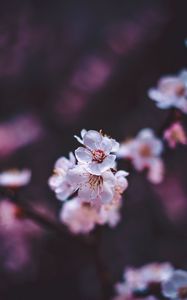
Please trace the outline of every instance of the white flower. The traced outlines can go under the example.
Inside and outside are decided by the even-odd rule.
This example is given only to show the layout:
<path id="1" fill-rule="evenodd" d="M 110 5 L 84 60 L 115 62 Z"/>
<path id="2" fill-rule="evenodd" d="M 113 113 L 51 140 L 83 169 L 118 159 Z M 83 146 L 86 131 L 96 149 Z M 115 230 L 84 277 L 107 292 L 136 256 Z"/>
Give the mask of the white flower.
<path id="1" fill-rule="evenodd" d="M 96 222 L 98 218 L 98 214 L 96 210 L 87 203 L 81 203 L 78 198 L 73 198 L 73 199 L 66 202 L 64 204 L 61 210 L 60 217 L 61 221 L 65 224 L 67 225 L 71 232 L 76 233 L 74 234 L 83 233 L 87 233 L 91 231 L 95 226 Z"/>
<path id="2" fill-rule="evenodd" d="M 105 204 L 101 206 L 100 210 L 99 210 L 88 202 L 82 202 L 79 198 L 75 197 L 75 198 L 65 202 L 61 210 L 60 214 L 60 218 L 63 223 L 67 225 L 70 231 L 76 234 L 80 233 L 84 234 L 89 232 L 94 229 L 95 225 L 102 225 L 107 224 L 111 227 L 116 226 L 120 219 L 119 209 L 121 205 L 117 204 L 111 204 L 109 205 Z"/>
<path id="3" fill-rule="evenodd" d="M 27 169 L 20 170 L 16 170 L 17 169 L 13 170 L 8 170 L 1 173 L 0 174 L 0 186 L 12 188 L 18 188 L 26 185 L 30 182 L 31 176 L 31 171 Z"/>
<path id="4" fill-rule="evenodd" d="M 155 183 L 159 183 L 162 181 L 163 177 L 164 168 L 163 163 L 160 157 L 163 150 L 163 145 L 160 139 L 156 138 L 154 134 L 153 130 L 147 128 L 141 130 L 137 136 L 133 139 L 128 141 L 121 144 L 117 155 L 119 158 L 123 158 L 130 159 L 136 170 L 141 171 L 148 168 L 148 178 L 151 182 Z"/>
<path id="5" fill-rule="evenodd" d="M 175 148 L 178 142 L 179 143 L 184 145 L 187 144 L 187 137 L 183 127 L 182 126 L 180 122 L 174 122 L 169 128 L 165 130 L 164 135 L 165 141 L 166 139 L 168 143 L 171 148 Z"/>
<path id="6" fill-rule="evenodd" d="M 151 88 L 148 92 L 149 97 L 153 100 L 156 101 L 157 106 L 162 109 L 166 109 L 171 107 L 175 107 L 179 109 L 185 113 L 187 113 L 187 70 L 183 70 L 178 76 L 170 76 L 164 77 L 159 80 L 157 88 Z"/>
<path id="7" fill-rule="evenodd" d="M 81 134 L 82 139 L 76 136 L 75 137 L 80 143 L 84 145 L 84 147 L 80 147 L 76 150 L 75 151 L 75 155 L 78 161 L 78 162 L 86 164 L 85 165 L 85 169 L 92 174 L 96 175 L 100 175 L 107 170 L 114 167 L 115 163 L 114 162 L 116 158 L 116 155 L 109 153 L 114 153 L 118 151 L 119 144 L 113 139 L 110 138 L 106 136 L 103 136 L 102 133 L 92 130 L 87 131 L 82 129 Z"/>
<path id="8" fill-rule="evenodd" d="M 187 299 L 187 272 L 182 270 L 177 270 L 173 272 L 172 276 L 162 282 L 162 292 L 165 297 L 172 299 Z"/>
<path id="9" fill-rule="evenodd" d="M 133 292 L 138 291 L 144 290 L 149 287 L 149 284 L 154 283 L 159 283 L 171 277 L 174 271 L 172 266 L 168 263 L 153 263 L 146 265 L 138 269 L 132 268 L 127 268 L 124 273 L 124 282 L 116 284 L 116 288 L 117 294 L 123 296 L 124 298 L 125 299 L 131 296 L 133 296 Z"/>
<path id="10" fill-rule="evenodd" d="M 63 201 L 67 199 L 74 191 L 74 185 L 68 180 L 67 175 L 68 171 L 75 166 L 75 158 L 73 154 L 71 152 L 69 155 L 69 159 L 68 159 L 64 157 L 59 158 L 55 164 L 54 169 L 54 174 L 50 177 L 48 182 L 51 189 L 55 191 L 57 198 L 58 199 Z"/>
<path id="11" fill-rule="evenodd" d="M 110 203 L 112 200 L 114 195 L 115 181 L 115 177 L 113 173 L 109 170 L 102 173 L 103 174 L 98 176 L 93 174 L 92 174 L 87 171 L 84 164 L 80 164 L 69 170 L 67 177 L 68 177 L 68 181 L 73 183 L 75 190 L 78 190 L 78 196 L 81 200 L 82 202 L 86 202 L 93 203 L 91 204 L 99 207 L 102 204 L 106 203 Z"/>

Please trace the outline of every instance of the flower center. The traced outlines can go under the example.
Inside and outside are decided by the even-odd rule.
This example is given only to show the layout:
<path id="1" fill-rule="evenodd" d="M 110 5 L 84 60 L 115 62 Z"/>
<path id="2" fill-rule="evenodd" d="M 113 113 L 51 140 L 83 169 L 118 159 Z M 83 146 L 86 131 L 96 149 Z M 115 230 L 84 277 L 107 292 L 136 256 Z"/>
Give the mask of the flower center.
<path id="1" fill-rule="evenodd" d="M 176 86 L 176 88 L 175 92 L 177 96 L 184 96 L 185 92 L 185 88 L 184 85 L 181 84 L 181 85 Z"/>
<path id="2" fill-rule="evenodd" d="M 89 210 L 90 208 L 91 210 L 91 206 L 89 202 L 83 202 L 82 204 L 82 208 L 83 206 L 84 208 Z"/>
<path id="3" fill-rule="evenodd" d="M 172 131 L 171 136 L 171 137 L 174 141 L 184 143 L 186 139 L 184 132 L 182 130 L 180 131 L 176 129 Z"/>
<path id="4" fill-rule="evenodd" d="M 89 178 L 89 184 L 91 188 L 91 189 L 95 189 L 101 187 L 103 183 L 103 179 L 102 176 L 92 175 L 90 175 Z"/>
<path id="5" fill-rule="evenodd" d="M 173 94 L 179 97 L 185 95 L 185 91 L 186 91 L 184 84 L 180 82 L 175 83 L 171 82 L 166 82 L 161 85 L 161 90 L 163 93 L 167 93 L 173 95 Z"/>
<path id="6" fill-rule="evenodd" d="M 179 288 L 178 293 L 180 299 L 184 299 L 187 298 L 187 286 Z"/>
<path id="7" fill-rule="evenodd" d="M 152 153 L 151 149 L 148 145 L 144 145 L 140 147 L 139 152 L 142 157 L 150 157 Z"/>
<path id="8" fill-rule="evenodd" d="M 97 162 L 100 163 L 104 160 L 106 156 L 103 150 L 98 150 L 100 149 L 96 150 L 95 150 L 92 152 L 93 158 L 92 160 Z"/>

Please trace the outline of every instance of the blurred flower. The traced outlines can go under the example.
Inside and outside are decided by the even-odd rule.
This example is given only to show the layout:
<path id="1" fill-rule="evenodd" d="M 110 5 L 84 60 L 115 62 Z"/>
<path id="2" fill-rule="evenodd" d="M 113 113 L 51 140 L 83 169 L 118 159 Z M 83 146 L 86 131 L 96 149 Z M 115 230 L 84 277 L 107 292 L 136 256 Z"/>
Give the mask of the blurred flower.
<path id="1" fill-rule="evenodd" d="M 129 297 L 132 297 L 134 292 L 137 291 L 142 291 L 148 288 L 150 284 L 163 282 L 161 281 L 166 280 L 172 276 L 173 272 L 173 267 L 168 263 L 153 263 L 146 265 L 138 269 L 132 268 L 127 268 L 124 273 L 124 282 L 122 283 L 117 283 L 116 288 L 117 294 L 122 296 L 125 297 L 120 299 L 125 299 Z"/>
<path id="2" fill-rule="evenodd" d="M 82 139 L 78 138 L 80 137 L 75 136 L 78 141 L 86 147 L 79 147 L 76 151 L 75 149 L 75 154 L 78 161 L 85 164 L 85 169 L 92 174 L 97 175 L 102 175 L 100 174 L 110 168 L 114 168 L 114 162 L 117 156 L 109 153 L 113 153 L 118 151 L 119 144 L 113 139 L 109 138 L 110 137 L 105 136 L 100 132 L 93 130 L 85 131 L 87 130 L 83 130 L 82 129 L 81 134 Z"/>
<path id="3" fill-rule="evenodd" d="M 12 228 L 10 227 L 15 226 L 15 221 L 17 217 L 17 216 L 21 215 L 21 209 L 15 204 L 11 202 L 7 199 L 4 199 L 0 201 L 0 222 L 1 226 L 5 227 L 7 229 Z"/>
<path id="4" fill-rule="evenodd" d="M 60 217 L 61 221 L 66 224 L 71 232 L 76 234 L 80 233 L 84 234 L 85 233 L 89 233 L 97 224 L 102 225 L 107 224 L 111 227 L 115 227 L 120 219 L 119 210 L 119 205 L 103 205 L 99 211 L 94 207 L 90 203 L 80 202 L 78 198 L 74 198 L 66 202 L 65 202 L 61 210 Z"/>
<path id="5" fill-rule="evenodd" d="M 153 100 L 156 101 L 156 105 L 160 108 L 162 109 L 166 109 L 171 107 L 175 107 L 179 109 L 185 113 L 187 113 L 187 71 L 185 70 L 181 72 L 180 72 L 178 76 L 172 76 L 164 77 L 159 80 L 157 88 L 151 88 L 148 92 L 149 97 Z"/>
<path id="6" fill-rule="evenodd" d="M 31 177 L 31 171 L 27 169 L 19 170 L 14 169 L 12 170 L 8 170 L 1 173 L 0 174 L 0 186 L 11 188 L 19 188 L 19 187 L 27 185 L 30 181 Z"/>
<path id="7" fill-rule="evenodd" d="M 175 148 L 178 142 L 179 143 L 184 145 L 187 144 L 187 137 L 183 127 L 181 123 L 179 122 L 174 122 L 169 128 L 165 130 L 164 135 L 164 139 L 167 140 L 168 143 L 171 148 Z"/>
<path id="8" fill-rule="evenodd" d="M 117 156 L 120 158 L 131 159 L 132 163 L 136 170 L 141 171 L 148 168 L 148 175 L 147 173 L 148 178 L 151 182 L 156 184 L 161 182 L 163 178 L 164 166 L 160 156 L 163 150 L 163 145 L 160 139 L 155 136 L 153 130 L 147 128 L 141 130 L 135 138 L 121 144 Z"/>
<path id="9" fill-rule="evenodd" d="M 112 65 L 111 62 L 106 60 L 99 56 L 95 55 L 90 55 L 82 61 L 81 60 L 81 65 L 75 72 L 72 77 L 72 83 L 71 81 L 72 86 L 73 86 L 81 90 L 92 92 L 99 89 L 107 80 L 111 74 L 112 69 Z"/>
<path id="10" fill-rule="evenodd" d="M 162 283 L 162 292 L 164 296 L 170 299 L 187 299 L 187 272 L 182 270 L 177 270 L 173 272 L 173 273 L 169 278 L 164 280 Z"/>
<path id="11" fill-rule="evenodd" d="M 75 166 L 76 161 L 74 156 L 73 153 L 70 153 L 69 155 L 69 159 L 68 159 L 64 157 L 59 158 L 55 164 L 54 169 L 54 173 L 49 179 L 48 183 L 52 190 L 55 191 L 57 199 L 62 200 L 62 201 L 67 199 L 74 191 L 75 189 L 73 184 L 68 180 L 67 175 L 68 171 Z"/>
<path id="12" fill-rule="evenodd" d="M 33 222 L 25 217 L 24 212 L 20 207 L 13 203 L 8 199 L 1 199 L 0 204 L 0 245 L 1 243 L 0 252 L 0 257 L 3 257 L 3 261 L 1 261 L 1 268 L 9 272 L 16 272 L 16 276 L 20 272 L 24 271 L 24 277 L 29 275 L 35 265 L 33 258 L 33 240 L 38 240 L 39 241 L 44 233 L 41 227 L 38 226 Z"/>
<path id="13" fill-rule="evenodd" d="M 43 130 L 39 121 L 34 116 L 30 115 L 22 115 L 24 116 L 19 116 L 15 118 L 0 124 L 0 138 L 1 142 L 0 145 L 0 157 L 2 156 L 3 157 L 9 155 L 18 149 L 31 143 L 42 136 L 43 132 Z"/>
<path id="14" fill-rule="evenodd" d="M 60 218 L 63 223 L 67 225 L 71 232 L 76 233 L 86 233 L 91 231 L 95 226 L 95 225 L 97 218 L 97 211 L 92 207 L 89 204 L 81 203 L 75 198 L 66 202 L 65 202 L 63 206 L 60 214 Z"/>

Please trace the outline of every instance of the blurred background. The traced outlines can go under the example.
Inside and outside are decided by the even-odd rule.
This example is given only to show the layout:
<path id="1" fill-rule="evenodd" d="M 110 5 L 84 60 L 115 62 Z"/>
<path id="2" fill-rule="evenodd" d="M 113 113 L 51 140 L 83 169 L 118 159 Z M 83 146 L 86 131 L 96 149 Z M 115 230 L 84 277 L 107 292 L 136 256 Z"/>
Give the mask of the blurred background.
<path id="1" fill-rule="evenodd" d="M 167 111 L 159 110 L 147 96 L 147 89 L 155 84 L 162 75 L 175 73 L 186 67 L 187 57 L 187 49 L 184 42 L 187 37 L 186 1 L 169 0 L 77 1 L 70 0 L 42 1 L 1 1 L 0 20 L 0 171 L 10 168 L 30 168 L 32 172 L 32 182 L 23 191 L 21 197 L 52 218 L 57 218 L 61 204 L 56 200 L 54 195 L 48 188 L 47 181 L 51 173 L 55 160 L 62 155 L 67 156 L 69 151 L 74 150 L 78 142 L 72 137 L 83 128 L 102 130 L 119 141 L 135 135 L 142 128 L 151 127 L 157 130 L 168 115 Z M 129 178 L 129 187 L 126 193 L 122 210 L 122 220 L 115 229 L 103 228 L 103 236 L 100 251 L 114 284 L 120 280 L 125 266 L 140 266 L 146 263 L 157 261 L 169 261 L 176 267 L 187 268 L 187 192 L 186 147 L 179 146 L 176 150 L 169 150 L 163 154 L 167 169 L 164 182 L 159 185 L 151 185 L 142 174 L 132 173 Z M 1 196 L 0 209 L 0 300 L 25 299 L 39 299 L 98 300 L 100 293 L 100 287 L 92 254 L 75 240 L 61 239 L 53 232 L 45 229 L 27 219 L 18 219 L 12 216 L 12 206 L 8 200 Z"/>

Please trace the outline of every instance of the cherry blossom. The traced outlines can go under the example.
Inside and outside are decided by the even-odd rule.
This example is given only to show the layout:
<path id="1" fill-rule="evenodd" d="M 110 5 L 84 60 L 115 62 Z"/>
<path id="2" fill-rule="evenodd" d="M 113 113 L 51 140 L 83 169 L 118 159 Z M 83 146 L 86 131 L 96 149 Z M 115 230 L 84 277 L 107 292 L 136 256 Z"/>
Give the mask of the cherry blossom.
<path id="1" fill-rule="evenodd" d="M 148 288 L 150 284 L 155 283 L 159 283 L 170 278 L 172 275 L 174 270 L 170 263 L 152 263 L 147 265 L 146 265 L 138 269 L 132 268 L 127 268 L 124 273 L 124 282 L 116 284 L 116 290 L 117 294 L 123 296 L 125 300 L 127 297 L 132 297 L 134 292 L 137 291 L 142 291 Z"/>
<path id="2" fill-rule="evenodd" d="M 100 175 L 98 176 L 88 172 L 85 167 L 85 164 L 80 164 L 69 170 L 68 175 L 68 180 L 69 182 L 73 182 L 74 188 L 75 186 L 77 191 L 78 189 L 78 194 L 79 200 L 80 198 L 82 202 L 87 202 L 91 203 L 96 206 L 102 204 L 111 202 L 113 198 L 115 186 L 115 177 L 111 170 L 108 170 L 104 172 Z"/>
<path id="3" fill-rule="evenodd" d="M 187 137 L 183 127 L 182 126 L 180 122 L 174 122 L 169 128 L 165 130 L 164 134 L 164 138 L 168 143 L 171 148 L 175 148 L 178 143 L 183 145 L 187 144 Z"/>
<path id="4" fill-rule="evenodd" d="M 187 113 L 187 70 L 184 70 L 181 72 L 176 76 L 168 76 L 164 77 L 159 80 L 157 88 L 151 88 L 148 92 L 149 97 L 156 102 L 156 104 L 159 108 L 163 109 L 167 109 L 173 107 L 180 109 L 182 112 Z"/>
<path id="5" fill-rule="evenodd" d="M 141 130 L 135 138 L 122 143 L 120 146 L 117 156 L 120 158 L 129 159 L 133 162 L 132 163 L 136 170 L 141 171 L 145 169 L 148 169 L 147 175 L 148 179 L 153 183 L 159 183 L 163 180 L 164 166 L 160 156 L 163 150 L 163 145 L 161 140 L 156 137 L 152 129 L 146 128 Z"/>
<path id="6" fill-rule="evenodd" d="M 92 174 L 97 175 L 101 175 L 101 173 L 109 169 L 114 167 L 114 162 L 116 158 L 116 155 L 109 153 L 114 153 L 118 151 L 119 145 L 115 140 L 108 137 L 99 132 L 92 130 L 87 131 L 82 129 L 81 134 L 82 139 L 76 136 L 74 137 L 85 147 L 79 147 L 79 148 L 75 150 L 75 155 L 78 161 L 85 164 L 85 169 Z"/>
<path id="7" fill-rule="evenodd" d="M 69 155 L 69 159 L 68 159 L 64 157 L 59 158 L 55 164 L 54 169 L 54 173 L 49 179 L 48 183 L 52 190 L 55 191 L 57 199 L 64 201 L 65 200 L 73 193 L 75 188 L 74 187 L 67 177 L 68 170 L 74 167 L 76 162 L 75 159 L 74 155 L 71 153 Z"/>
<path id="8" fill-rule="evenodd" d="M 173 272 L 173 273 L 169 278 L 165 279 L 162 283 L 162 292 L 164 296 L 170 299 L 187 299 L 187 272 L 182 270 L 177 270 Z"/>
<path id="9" fill-rule="evenodd" d="M 116 226 L 120 219 L 119 209 L 120 205 L 113 204 L 107 205 L 102 205 L 100 210 L 98 210 L 93 206 L 89 203 L 79 201 L 77 197 L 65 202 L 61 210 L 60 214 L 60 218 L 63 223 L 68 226 L 69 230 L 74 234 L 87 233 L 94 229 L 96 225 L 102 225 L 107 224 L 111 227 Z"/>
<path id="10" fill-rule="evenodd" d="M 49 185 L 56 195 L 57 199 L 65 201 L 60 214 L 61 221 L 66 224 L 73 233 L 85 233 L 90 231 L 98 224 L 102 225 L 107 224 L 111 227 L 116 226 L 120 219 L 120 209 L 122 202 L 122 194 L 126 189 L 128 185 L 127 177 L 128 173 L 122 170 L 118 171 L 113 168 L 117 166 L 115 161 L 116 155 L 109 154 L 114 152 L 118 149 L 119 145 L 116 141 L 106 136 L 104 136 L 99 132 L 92 130 L 82 130 L 81 133 L 82 139 L 76 137 L 77 140 L 85 146 L 75 150 L 75 157 L 71 152 L 69 158 L 62 157 L 55 162 L 54 173 L 49 179 Z M 112 156 L 112 164 L 108 162 Z M 95 165 L 91 165 L 93 160 Z M 72 200 L 68 198 L 73 197 Z"/>
<path id="11" fill-rule="evenodd" d="M 30 182 L 31 176 L 31 171 L 27 169 L 20 170 L 14 169 L 10 170 L 8 170 L 1 173 L 0 174 L 0 186 L 11 188 L 18 188 L 26 185 Z"/>
<path id="12" fill-rule="evenodd" d="M 61 221 L 68 226 L 68 227 L 71 232 L 76 234 L 81 233 L 87 233 L 91 231 L 95 226 L 95 224 L 97 220 L 97 211 L 92 207 L 88 204 L 82 203 L 76 198 L 72 198 L 74 199 L 65 202 L 61 210 L 60 217 Z"/>

